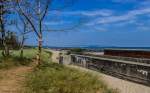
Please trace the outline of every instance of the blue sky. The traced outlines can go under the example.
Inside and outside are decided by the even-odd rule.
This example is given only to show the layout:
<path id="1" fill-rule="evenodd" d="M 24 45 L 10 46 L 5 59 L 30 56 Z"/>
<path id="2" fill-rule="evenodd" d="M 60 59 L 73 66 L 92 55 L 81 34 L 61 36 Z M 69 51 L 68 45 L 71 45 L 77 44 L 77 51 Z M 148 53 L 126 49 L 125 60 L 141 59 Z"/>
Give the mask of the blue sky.
<path id="1" fill-rule="evenodd" d="M 105 46 L 110 46 L 131 47 L 150 47 L 150 0 L 75 0 L 74 4 L 69 6 L 66 8 L 60 11 L 52 10 L 49 11 L 48 16 L 45 20 L 44 24 L 46 25 L 46 28 L 51 30 L 58 29 L 56 30 L 60 29 L 75 28 L 65 31 L 61 31 L 44 32 L 44 40 L 43 44 L 45 45 L 52 46 L 57 46 L 61 47 L 68 46 L 90 46 L 94 45 Z M 26 45 L 27 44 L 35 45 L 37 43 L 36 39 L 33 34 L 32 34 L 27 37 L 30 38 L 26 41 Z M 59 7 L 59 2 L 55 2 L 54 1 L 53 6 L 58 5 Z"/>

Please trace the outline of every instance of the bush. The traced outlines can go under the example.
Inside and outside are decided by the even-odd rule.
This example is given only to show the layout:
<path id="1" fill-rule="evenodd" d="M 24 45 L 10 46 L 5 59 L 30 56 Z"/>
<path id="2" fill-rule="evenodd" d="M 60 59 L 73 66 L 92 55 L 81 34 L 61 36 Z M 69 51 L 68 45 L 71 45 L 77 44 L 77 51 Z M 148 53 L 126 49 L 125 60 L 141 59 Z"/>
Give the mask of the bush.
<path id="1" fill-rule="evenodd" d="M 72 53 L 82 53 L 86 50 L 84 49 L 78 48 L 74 48 L 69 51 Z"/>
<path id="2" fill-rule="evenodd" d="M 74 69 L 68 68 L 58 64 L 54 63 L 45 63 L 41 65 L 35 70 L 35 71 L 27 76 L 27 80 L 26 85 L 27 88 L 25 93 L 99 93 L 98 91 L 102 91 L 100 93 L 116 93 L 109 89 L 108 89 L 106 85 L 101 81 L 99 81 L 97 77 L 92 75 L 88 73 L 84 73 Z"/>

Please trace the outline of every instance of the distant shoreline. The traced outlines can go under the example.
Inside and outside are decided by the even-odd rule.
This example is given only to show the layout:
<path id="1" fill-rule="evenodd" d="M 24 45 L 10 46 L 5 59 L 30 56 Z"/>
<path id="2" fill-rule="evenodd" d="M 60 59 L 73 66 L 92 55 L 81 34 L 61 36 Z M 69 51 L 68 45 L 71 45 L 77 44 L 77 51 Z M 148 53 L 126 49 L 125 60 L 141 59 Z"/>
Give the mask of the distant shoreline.
<path id="1" fill-rule="evenodd" d="M 150 47 L 110 47 L 112 46 L 108 47 L 110 46 L 106 47 L 108 46 L 104 47 L 97 46 L 93 46 L 79 47 L 81 46 L 77 47 L 59 47 L 55 46 L 57 47 L 53 46 L 43 46 L 43 48 L 50 49 L 68 49 L 79 48 L 93 51 L 103 51 L 105 49 L 127 49 L 131 50 L 129 49 L 134 50 L 132 49 L 141 50 L 146 50 L 150 51 Z M 25 48 L 34 48 L 38 46 L 32 46 L 26 45 Z"/>

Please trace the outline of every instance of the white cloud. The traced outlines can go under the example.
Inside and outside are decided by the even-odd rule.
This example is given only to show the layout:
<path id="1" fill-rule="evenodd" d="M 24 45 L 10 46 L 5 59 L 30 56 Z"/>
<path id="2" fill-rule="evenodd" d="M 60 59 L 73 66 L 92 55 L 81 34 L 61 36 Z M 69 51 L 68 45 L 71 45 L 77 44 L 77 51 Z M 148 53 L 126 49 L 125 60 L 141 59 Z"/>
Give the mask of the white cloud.
<path id="1" fill-rule="evenodd" d="M 120 26 L 121 27 L 127 25 L 132 24 L 136 26 L 138 26 L 136 22 L 138 22 L 138 17 L 142 15 L 146 15 L 149 16 L 150 14 L 150 7 L 143 7 L 141 8 L 140 8 L 128 11 L 128 12 L 121 14 L 120 14 L 113 10 L 103 9 L 92 11 L 88 10 L 90 11 L 64 11 L 60 12 L 56 11 L 51 11 L 51 14 L 57 14 L 64 16 L 72 16 L 70 17 L 75 16 L 75 17 L 78 16 L 84 16 L 90 19 L 88 21 L 86 24 L 83 25 L 90 27 L 102 25 L 107 25 L 116 24 L 116 26 Z M 67 23 L 65 22 L 48 22 L 44 24 L 53 25 L 62 25 Z M 103 31 L 106 31 L 105 27 L 101 27 L 103 28 L 95 28 L 95 29 Z M 148 29 L 146 28 L 142 27 L 140 28 L 143 29 Z M 66 21 L 66 20 L 67 19 L 63 20 Z M 145 21 L 147 21 L 146 19 Z"/>
<path id="2" fill-rule="evenodd" d="M 150 3 L 150 0 L 140 0 L 142 1 L 138 1 L 140 2 L 139 5 L 141 7 L 149 7 Z"/>
<path id="3" fill-rule="evenodd" d="M 68 24 L 72 23 L 69 21 L 47 21 L 43 24 L 48 25 L 59 25 Z"/>
<path id="4" fill-rule="evenodd" d="M 146 14 L 150 14 L 150 8 L 144 8 L 146 9 L 142 9 L 132 10 L 125 14 L 121 15 L 114 16 L 116 15 L 106 17 L 102 17 L 98 18 L 95 20 L 89 23 L 86 24 L 88 25 L 103 24 L 115 23 L 118 22 L 125 21 L 129 21 L 135 19 L 137 16 Z"/>
<path id="5" fill-rule="evenodd" d="M 112 2 L 117 3 L 141 3 L 149 1 L 150 0 L 112 0 Z"/>
<path id="6" fill-rule="evenodd" d="M 136 28 L 140 31 L 150 31 L 150 30 L 149 26 L 140 26 Z"/>
<path id="7" fill-rule="evenodd" d="M 122 21 L 124 22 L 119 22 L 115 24 L 114 25 L 118 27 L 118 26 L 121 27 L 125 26 L 126 25 L 130 25 L 135 24 L 136 26 L 137 22 L 138 21 L 131 19 L 133 20 Z"/>
<path id="8" fill-rule="evenodd" d="M 50 14 L 59 14 L 60 13 L 62 15 L 69 16 L 67 15 L 74 16 L 76 15 L 81 16 L 81 15 L 86 16 L 92 17 L 99 16 L 109 16 L 113 14 L 113 11 L 111 10 L 103 9 L 99 9 L 101 10 L 97 10 L 85 11 L 65 11 L 61 12 L 57 11 L 51 11 Z"/>
<path id="9" fill-rule="evenodd" d="M 101 27 L 97 26 L 93 28 L 95 31 L 99 31 L 104 32 L 109 30 L 105 27 Z"/>
<path id="10" fill-rule="evenodd" d="M 113 12 L 110 10 L 98 10 L 94 11 L 80 11 L 76 12 L 76 14 L 80 14 L 86 16 L 108 16 L 112 15 Z"/>

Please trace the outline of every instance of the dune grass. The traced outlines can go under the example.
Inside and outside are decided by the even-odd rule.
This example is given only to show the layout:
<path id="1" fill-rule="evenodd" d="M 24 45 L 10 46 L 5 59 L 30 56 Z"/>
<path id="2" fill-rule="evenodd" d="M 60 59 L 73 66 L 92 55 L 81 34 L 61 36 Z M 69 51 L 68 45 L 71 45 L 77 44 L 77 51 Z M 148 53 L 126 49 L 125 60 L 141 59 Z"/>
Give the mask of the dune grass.
<path id="1" fill-rule="evenodd" d="M 29 49 L 24 49 L 24 57 L 27 58 L 31 59 L 36 58 L 36 56 L 38 52 L 37 48 L 31 48 Z M 47 52 L 44 48 L 42 51 L 42 61 L 50 61 L 50 59 L 52 55 L 52 53 L 51 52 Z M 16 56 L 14 57 L 19 57 L 20 56 L 20 52 L 18 51 L 13 51 L 11 55 Z"/>
<path id="2" fill-rule="evenodd" d="M 65 66 L 54 63 L 43 63 L 42 65 L 38 66 L 38 69 L 31 73 L 27 76 L 26 88 L 27 88 L 25 93 L 117 93 L 115 90 L 111 89 L 108 88 L 102 81 L 98 80 L 99 79 L 95 76 L 93 76 L 90 74 L 85 72 L 81 72 L 77 70 L 71 68 L 65 67 Z"/>
<path id="3" fill-rule="evenodd" d="M 29 73 L 26 77 L 25 86 L 26 86 L 23 92 L 26 93 L 117 93 L 117 91 L 112 89 L 109 89 L 106 84 L 98 79 L 97 77 L 90 74 L 86 72 L 81 72 L 75 69 L 66 67 L 65 66 L 54 63 L 51 62 L 51 57 L 52 53 L 48 51 L 44 50 L 43 49 L 42 56 L 42 64 L 37 66 L 33 72 Z M 36 47 L 35 49 L 25 49 L 24 52 L 24 57 L 22 58 L 20 58 L 20 51 L 14 50 L 10 52 L 12 52 L 10 57 L 2 57 L 0 54 L 0 69 L 3 68 L 10 68 L 15 66 L 26 65 L 30 64 L 31 61 L 32 63 L 32 59 L 36 58 L 37 51 Z M 1 80 L 1 75 L 0 78 Z"/>

